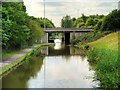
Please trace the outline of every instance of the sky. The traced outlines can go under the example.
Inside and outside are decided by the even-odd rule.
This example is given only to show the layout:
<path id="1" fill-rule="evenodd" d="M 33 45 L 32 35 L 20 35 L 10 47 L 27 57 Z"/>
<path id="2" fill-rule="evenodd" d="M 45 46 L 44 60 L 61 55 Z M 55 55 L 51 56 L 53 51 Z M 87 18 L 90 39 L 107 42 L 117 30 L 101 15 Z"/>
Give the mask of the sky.
<path id="1" fill-rule="evenodd" d="M 120 0 L 45 0 L 45 8 L 46 6 L 45 11 L 46 15 L 45 17 L 49 19 L 54 23 L 56 27 L 60 27 L 61 23 L 61 19 L 66 15 L 70 15 L 72 17 L 70 18 L 75 17 L 79 17 L 83 14 L 87 16 L 89 15 L 98 14 L 102 14 L 106 15 L 110 13 L 113 10 L 118 8 L 118 1 Z M 24 6 L 25 4 L 28 15 L 36 17 L 44 17 L 44 0 L 23 0 L 24 2 Z"/>

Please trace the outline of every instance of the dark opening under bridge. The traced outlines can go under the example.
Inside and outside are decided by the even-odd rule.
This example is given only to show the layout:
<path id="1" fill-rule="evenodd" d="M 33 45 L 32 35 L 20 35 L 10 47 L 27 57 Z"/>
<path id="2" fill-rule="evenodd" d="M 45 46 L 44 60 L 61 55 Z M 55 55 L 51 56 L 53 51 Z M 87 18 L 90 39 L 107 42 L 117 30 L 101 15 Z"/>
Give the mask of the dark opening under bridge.
<path id="1" fill-rule="evenodd" d="M 94 30 L 92 29 L 82 29 L 78 28 L 80 29 L 74 28 L 47 28 L 44 30 L 45 34 L 44 39 L 43 37 L 42 42 L 49 42 L 49 37 L 51 33 L 64 33 L 65 37 L 65 44 L 70 44 L 70 41 L 72 38 L 73 31 L 74 33 L 76 38 L 80 36 L 85 33 L 91 32 Z"/>

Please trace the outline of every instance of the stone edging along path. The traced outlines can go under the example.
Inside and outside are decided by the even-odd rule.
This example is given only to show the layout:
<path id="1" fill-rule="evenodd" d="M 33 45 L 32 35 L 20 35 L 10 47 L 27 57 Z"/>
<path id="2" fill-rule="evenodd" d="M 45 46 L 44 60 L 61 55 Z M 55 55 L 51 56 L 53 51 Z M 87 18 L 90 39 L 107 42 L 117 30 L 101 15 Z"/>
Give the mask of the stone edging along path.
<path id="1" fill-rule="evenodd" d="M 46 45 L 50 45 L 48 44 L 39 44 L 41 45 L 36 45 L 32 46 L 29 48 L 25 49 L 20 53 L 13 56 L 7 60 L 2 62 L 0 62 L 0 70 L 1 70 L 5 67 L 9 66 L 9 65 L 17 60 L 23 56 L 31 51 L 35 48 Z M 4 74 L 8 72 L 8 73 L 12 70 L 10 69 L 14 67 L 14 66 L 10 68 L 6 71 L 1 73 L 0 74 L 0 79 L 3 75 L 4 77 Z M 18 63 L 18 66 L 22 64 L 22 61 Z M 15 66 L 16 68 L 16 65 Z"/>
<path id="2" fill-rule="evenodd" d="M 17 54 L 13 56 L 7 60 L 2 62 L 0 62 L 0 70 L 4 67 L 8 65 L 12 62 L 13 62 L 27 53 L 32 50 L 34 50 L 32 49 L 39 46 L 40 45 L 35 45 L 31 47 L 24 50 L 19 54 Z"/>

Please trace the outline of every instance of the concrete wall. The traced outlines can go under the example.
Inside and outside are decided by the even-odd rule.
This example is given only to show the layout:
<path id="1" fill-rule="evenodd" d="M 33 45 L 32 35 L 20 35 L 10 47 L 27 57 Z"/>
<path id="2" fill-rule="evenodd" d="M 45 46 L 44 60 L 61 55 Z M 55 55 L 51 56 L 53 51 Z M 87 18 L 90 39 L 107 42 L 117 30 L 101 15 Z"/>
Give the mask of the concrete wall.
<path id="1" fill-rule="evenodd" d="M 49 54 L 48 50 L 49 52 L 48 47 L 44 47 L 41 49 L 41 53 L 45 55 L 48 55 Z"/>
<path id="2" fill-rule="evenodd" d="M 75 34 L 75 38 L 77 38 L 81 36 L 81 35 L 85 33 L 81 32 L 83 33 L 77 33 L 79 32 L 75 33 L 70 33 L 70 41 L 71 41 L 73 37 L 72 38 L 73 34 Z"/>
<path id="3" fill-rule="evenodd" d="M 41 43 L 42 41 L 44 44 L 44 42 L 48 43 L 48 33 L 45 33 L 44 37 L 41 39 Z"/>

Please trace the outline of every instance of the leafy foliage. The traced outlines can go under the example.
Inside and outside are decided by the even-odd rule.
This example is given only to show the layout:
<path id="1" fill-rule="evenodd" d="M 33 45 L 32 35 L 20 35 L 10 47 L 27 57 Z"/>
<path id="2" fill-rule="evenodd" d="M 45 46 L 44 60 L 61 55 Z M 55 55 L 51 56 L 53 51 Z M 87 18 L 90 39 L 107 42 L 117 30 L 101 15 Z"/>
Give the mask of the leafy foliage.
<path id="1" fill-rule="evenodd" d="M 22 47 L 22 45 L 26 45 L 27 44 L 27 40 L 29 40 L 29 35 L 30 31 L 28 27 L 26 26 L 27 24 L 28 17 L 26 13 L 25 14 L 26 9 L 24 5 L 22 4 L 24 3 L 16 2 L 7 3 L 3 2 L 2 7 L 2 23 L 3 29 L 2 27 L 3 31 L 2 29 L 3 32 L 2 37 L 3 37 L 2 41 L 3 43 L 3 47 L 8 48 L 13 48 L 11 47 L 18 48 Z"/>
<path id="2" fill-rule="evenodd" d="M 48 20 L 50 19 L 45 18 L 45 22 L 46 28 L 55 28 L 55 26 L 52 21 Z M 39 18 L 40 23 L 39 23 L 42 28 L 44 28 L 44 18 Z"/>
<path id="3" fill-rule="evenodd" d="M 64 28 L 70 28 L 74 25 L 72 25 L 72 21 L 70 16 L 66 15 L 65 18 L 64 16 L 61 22 L 61 27 Z"/>
<path id="4" fill-rule="evenodd" d="M 32 16 L 28 16 L 28 14 L 26 12 L 26 8 L 23 3 L 24 2 L 3 2 L 2 5 L 2 31 L 1 29 L 2 35 L 2 45 L 4 49 L 14 49 L 23 48 L 33 44 L 33 42 L 35 42 L 37 40 L 42 38 L 43 35 L 44 37 L 44 33 L 42 28 L 44 27 L 44 19 L 40 18 L 36 18 Z M 46 26 L 47 28 L 51 28 L 55 27 L 53 23 L 48 19 L 46 19 Z"/>
<path id="5" fill-rule="evenodd" d="M 109 30 L 113 31 L 114 30 L 115 31 L 120 29 L 120 10 L 113 10 L 112 12 L 105 17 L 103 21 L 101 26 L 101 30 L 106 31 L 104 30 Z"/>
<path id="6" fill-rule="evenodd" d="M 100 30 L 102 24 L 102 20 L 101 20 L 95 25 L 94 29 L 96 30 Z"/>
<path id="7" fill-rule="evenodd" d="M 94 26 L 95 24 L 94 20 L 92 18 L 88 18 L 86 22 L 86 25 L 89 26 Z"/>
<path id="8" fill-rule="evenodd" d="M 82 16 L 78 18 L 73 17 L 72 19 L 71 17 L 67 15 L 64 17 L 63 18 L 61 21 L 61 27 L 66 28 L 89 28 L 92 29 L 90 28 L 95 29 L 93 28 L 97 29 L 99 29 L 97 28 L 102 26 L 100 26 L 101 22 L 105 16 L 103 15 L 93 15 L 85 16 L 83 13 Z"/>

